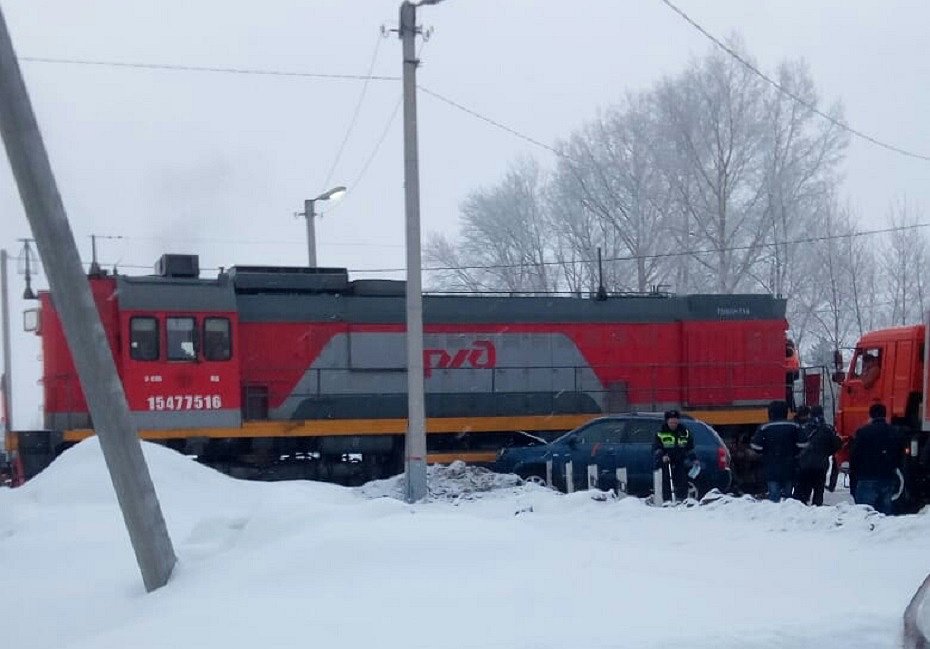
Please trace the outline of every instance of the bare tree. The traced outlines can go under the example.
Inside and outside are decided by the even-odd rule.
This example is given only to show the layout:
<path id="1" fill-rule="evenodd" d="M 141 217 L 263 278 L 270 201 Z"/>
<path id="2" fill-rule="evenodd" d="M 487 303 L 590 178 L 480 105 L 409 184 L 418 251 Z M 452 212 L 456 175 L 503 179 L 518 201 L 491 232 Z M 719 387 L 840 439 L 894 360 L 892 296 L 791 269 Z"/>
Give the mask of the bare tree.
<path id="1" fill-rule="evenodd" d="M 762 220 L 765 198 L 763 153 L 765 144 L 765 90 L 759 78 L 733 59 L 716 51 L 695 62 L 682 75 L 661 82 L 656 94 L 661 119 L 665 124 L 675 157 L 667 172 L 682 215 L 681 231 L 693 234 L 692 242 L 707 250 L 693 257 L 712 277 L 714 290 L 724 293 L 734 292 L 745 284 L 762 248 L 765 236 Z"/>
<path id="2" fill-rule="evenodd" d="M 558 289 L 558 273 L 552 272 L 549 246 L 550 236 L 543 197 L 543 178 L 537 163 L 530 159 L 523 159 L 512 165 L 501 182 L 493 187 L 475 191 L 467 197 L 461 208 L 461 244 L 455 247 L 442 237 L 431 236 L 424 250 L 427 261 L 454 269 L 439 274 L 435 280 L 441 288 L 467 288 L 473 290 L 518 292 L 546 292 Z"/>
<path id="3" fill-rule="evenodd" d="M 884 261 L 883 274 L 891 324 L 902 325 L 921 320 L 927 301 L 925 275 L 928 269 L 928 242 L 923 230 L 916 227 L 921 221 L 922 216 L 919 209 L 902 200 L 890 208 L 887 219 L 890 227 L 894 229 L 888 235 L 883 254 Z"/>
<path id="4" fill-rule="evenodd" d="M 568 239 L 569 245 L 580 244 L 585 247 L 576 252 L 587 252 L 598 244 L 607 251 L 609 259 L 623 259 L 632 271 L 632 278 L 612 276 L 611 288 L 628 289 L 644 292 L 663 278 L 664 270 L 659 252 L 667 238 L 667 218 L 670 208 L 670 191 L 654 157 L 657 132 L 648 95 L 630 95 L 621 107 L 612 108 L 585 125 L 559 146 L 562 153 L 553 182 L 554 201 L 561 205 L 578 205 L 581 209 L 578 221 L 565 224 L 573 236 Z M 579 220 L 587 228 L 585 232 L 578 231 Z M 597 235 L 598 241 L 590 240 Z"/>
<path id="5" fill-rule="evenodd" d="M 802 63 L 783 63 L 774 75 L 802 103 L 776 90 L 734 59 L 714 50 L 675 75 L 599 114 L 561 142 L 554 172 L 545 180 L 537 165 L 526 159 L 513 165 L 499 185 L 472 193 L 462 205 L 460 241 L 432 238 L 427 247 L 428 258 L 448 267 L 441 281 L 459 287 L 527 292 L 563 288 L 576 292 L 593 291 L 599 282 L 595 251 L 603 249 L 605 285 L 610 289 L 646 291 L 653 285 L 671 281 L 679 292 L 762 290 L 788 297 L 796 332 L 802 337 L 809 327 L 824 329 L 810 312 L 811 305 L 855 305 L 859 324 L 872 317 L 865 302 L 824 298 L 820 278 L 833 272 L 846 283 L 846 267 L 825 268 L 821 262 L 838 263 L 839 253 L 833 249 L 810 255 L 810 235 L 831 231 L 839 166 L 847 143 L 844 133 L 814 113 L 818 100 L 810 73 Z M 870 278 L 864 277 L 841 287 L 845 294 L 865 295 Z M 828 111 L 838 119 L 842 116 L 838 104 Z M 838 325 L 832 327 L 832 340 L 842 337 Z M 460 269 L 463 261 L 485 268 Z"/>
<path id="6" fill-rule="evenodd" d="M 804 100 L 804 104 L 770 88 L 766 102 L 765 172 L 762 179 L 766 190 L 762 224 L 771 226 L 772 242 L 770 246 L 772 266 L 771 280 L 761 284 L 777 295 L 793 295 L 810 287 L 811 268 L 803 251 L 807 246 L 803 239 L 811 233 L 825 231 L 816 227 L 818 221 L 830 222 L 829 212 L 833 203 L 832 192 L 838 181 L 837 168 L 848 142 L 845 132 L 813 112 L 818 100 L 809 71 L 803 62 L 785 63 L 778 67 L 776 80 L 796 97 Z M 837 121 L 842 118 L 841 107 L 837 103 L 828 111 Z M 795 254 L 799 247 L 790 242 L 802 239 L 800 255 Z"/>
<path id="7" fill-rule="evenodd" d="M 799 247 L 797 257 L 809 260 L 810 281 L 789 304 L 789 314 L 794 330 L 802 335 L 811 332 L 816 340 L 827 341 L 835 350 L 849 346 L 861 332 L 858 327 L 858 313 L 863 305 L 859 286 L 861 275 L 874 265 L 874 259 L 868 255 L 856 233 L 856 223 L 850 209 L 840 207 L 832 200 L 824 205 L 815 224 L 818 230 L 825 233 L 826 237 L 809 245 Z"/>

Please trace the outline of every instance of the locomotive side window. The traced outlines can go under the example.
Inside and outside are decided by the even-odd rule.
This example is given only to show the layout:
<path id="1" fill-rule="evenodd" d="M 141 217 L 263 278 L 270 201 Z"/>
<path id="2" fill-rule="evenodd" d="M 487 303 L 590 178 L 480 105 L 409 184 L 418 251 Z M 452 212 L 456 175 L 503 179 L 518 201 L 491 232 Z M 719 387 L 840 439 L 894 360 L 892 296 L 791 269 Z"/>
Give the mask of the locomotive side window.
<path id="1" fill-rule="evenodd" d="M 159 347 L 159 332 L 157 319 L 151 317 L 132 317 L 130 321 L 130 355 L 133 360 L 152 361 L 158 360 L 160 352 Z"/>
<path id="2" fill-rule="evenodd" d="M 213 317 L 204 318 L 203 329 L 203 351 L 205 360 L 212 361 L 225 361 L 230 359 L 231 355 L 231 346 L 230 323 L 227 318 Z"/>
<path id="3" fill-rule="evenodd" d="M 167 359 L 175 361 L 195 361 L 197 357 L 197 346 L 195 320 L 191 317 L 168 317 L 166 321 L 167 337 Z"/>

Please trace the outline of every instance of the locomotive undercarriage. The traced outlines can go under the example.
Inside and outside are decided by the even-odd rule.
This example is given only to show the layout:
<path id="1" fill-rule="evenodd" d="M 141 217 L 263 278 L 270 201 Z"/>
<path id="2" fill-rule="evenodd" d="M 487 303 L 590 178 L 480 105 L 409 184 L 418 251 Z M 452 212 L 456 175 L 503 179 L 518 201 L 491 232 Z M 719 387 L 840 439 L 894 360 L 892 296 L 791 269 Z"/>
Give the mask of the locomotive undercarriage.
<path id="1" fill-rule="evenodd" d="M 219 471 L 237 478 L 266 481 L 313 480 L 353 486 L 403 473 L 404 466 L 404 435 L 355 435 L 283 437 L 236 437 L 219 438 L 195 437 L 152 441 L 173 449 Z M 448 462 L 460 455 L 471 463 L 489 464 L 497 450 L 505 447 L 535 445 L 553 439 L 565 431 L 548 431 L 529 434 L 517 431 L 502 431 L 477 434 L 431 434 L 427 437 L 430 461 Z M 738 493 L 756 493 L 765 488 L 760 475 L 758 457 L 748 450 L 748 438 L 755 426 L 721 426 L 717 428 L 731 452 L 734 474 L 733 490 Z M 65 441 L 61 432 L 51 431 L 20 432 L 20 451 L 27 479 L 31 478 L 74 443 Z"/>

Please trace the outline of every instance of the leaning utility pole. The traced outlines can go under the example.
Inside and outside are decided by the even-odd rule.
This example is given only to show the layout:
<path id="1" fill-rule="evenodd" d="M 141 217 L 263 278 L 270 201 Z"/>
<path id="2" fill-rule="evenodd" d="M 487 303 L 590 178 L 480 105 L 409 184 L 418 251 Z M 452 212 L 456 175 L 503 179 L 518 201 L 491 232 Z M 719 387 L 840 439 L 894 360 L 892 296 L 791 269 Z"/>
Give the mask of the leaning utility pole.
<path id="1" fill-rule="evenodd" d="M 406 498 L 409 503 L 423 499 L 427 494 L 426 440 L 424 392 L 422 288 L 421 267 L 421 241 L 416 104 L 416 70 L 418 63 L 415 50 L 415 41 L 418 30 L 416 24 L 416 5 L 404 0 L 400 7 L 399 36 L 402 41 L 403 71 L 405 210 L 406 224 L 406 328 L 408 396 L 408 423 L 405 441 Z"/>
<path id="2" fill-rule="evenodd" d="M 105 334 L 77 249 L 18 63 L 4 16 L 0 10 L 0 130 L 25 211 L 46 269 L 55 307 L 60 318 L 138 563 L 146 590 L 151 592 L 167 583 L 176 560 L 164 520 Z"/>
<path id="3" fill-rule="evenodd" d="M 6 250 L 0 250 L 0 319 L 2 319 L 2 350 L 3 356 L 2 391 L 3 410 L 0 414 L 5 415 L 5 433 L 13 430 L 12 389 L 11 360 L 11 343 L 8 278 L 8 255 Z"/>

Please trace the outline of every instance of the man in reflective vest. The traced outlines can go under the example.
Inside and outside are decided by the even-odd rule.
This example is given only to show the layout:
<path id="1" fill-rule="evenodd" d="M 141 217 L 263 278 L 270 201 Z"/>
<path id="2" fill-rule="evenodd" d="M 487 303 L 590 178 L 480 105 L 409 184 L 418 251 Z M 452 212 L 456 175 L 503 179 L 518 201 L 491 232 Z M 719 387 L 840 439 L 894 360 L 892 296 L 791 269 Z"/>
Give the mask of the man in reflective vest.
<path id="1" fill-rule="evenodd" d="M 695 452 L 693 435 L 680 421 L 680 413 L 676 410 L 665 411 L 662 427 L 656 435 L 653 447 L 656 469 L 662 469 L 662 481 L 663 501 L 670 500 L 673 485 L 676 499 L 681 502 L 687 498 L 689 479 L 688 472 L 697 461 Z"/>

